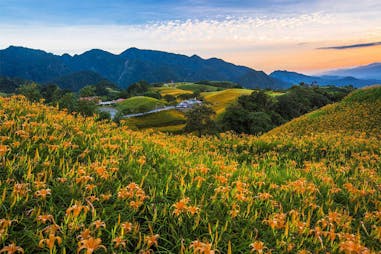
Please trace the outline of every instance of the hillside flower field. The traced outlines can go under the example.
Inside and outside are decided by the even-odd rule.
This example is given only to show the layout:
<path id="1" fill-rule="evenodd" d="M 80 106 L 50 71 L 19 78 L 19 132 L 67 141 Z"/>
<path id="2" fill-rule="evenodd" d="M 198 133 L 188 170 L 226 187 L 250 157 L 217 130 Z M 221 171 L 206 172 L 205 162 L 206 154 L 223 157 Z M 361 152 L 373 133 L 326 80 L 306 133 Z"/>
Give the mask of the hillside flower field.
<path id="1" fill-rule="evenodd" d="M 225 133 L 218 136 L 199 137 L 165 134 L 149 130 L 133 131 L 124 123 L 96 122 L 95 118 L 84 118 L 38 103 L 31 103 L 21 96 L 0 99 L 0 253 L 219 253 L 379 253 L 381 249 L 381 105 L 380 86 L 366 90 L 359 90 L 342 101 L 301 117 L 260 137 Z"/>

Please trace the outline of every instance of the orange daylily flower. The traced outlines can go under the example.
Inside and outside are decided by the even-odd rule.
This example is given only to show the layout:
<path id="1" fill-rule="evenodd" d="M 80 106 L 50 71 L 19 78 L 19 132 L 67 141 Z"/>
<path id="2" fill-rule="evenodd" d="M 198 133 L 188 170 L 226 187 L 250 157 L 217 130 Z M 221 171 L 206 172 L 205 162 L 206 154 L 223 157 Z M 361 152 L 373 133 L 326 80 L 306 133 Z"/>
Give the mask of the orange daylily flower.
<path id="1" fill-rule="evenodd" d="M 44 225 L 47 221 L 54 222 L 54 219 L 52 215 L 51 214 L 48 214 L 44 215 L 40 215 L 37 217 L 37 221 L 42 222 Z"/>
<path id="2" fill-rule="evenodd" d="M 40 190 L 35 192 L 35 196 L 37 197 L 41 197 L 43 199 L 47 199 L 45 198 L 49 195 L 51 195 L 51 190 L 49 189 L 42 189 Z"/>
<path id="3" fill-rule="evenodd" d="M 263 251 L 265 248 L 265 246 L 263 242 L 261 241 L 256 241 L 250 244 L 251 252 L 263 253 Z"/>
<path id="4" fill-rule="evenodd" d="M 103 221 L 99 220 L 95 220 L 97 221 L 94 221 L 91 225 L 95 226 L 96 229 L 98 229 L 102 227 L 105 228 L 106 226 L 106 225 Z"/>
<path id="5" fill-rule="evenodd" d="M 158 245 L 159 234 L 155 234 L 155 235 L 146 236 L 145 239 L 145 241 L 149 248 L 150 247 L 153 245 L 159 246 Z"/>
<path id="6" fill-rule="evenodd" d="M 0 251 L 0 253 L 2 253 L 6 252 L 8 254 L 13 254 L 18 252 L 20 253 L 24 253 L 24 249 L 22 247 L 18 246 L 14 243 L 12 243 L 8 245 L 3 247 Z"/>
<path id="7" fill-rule="evenodd" d="M 41 239 L 39 243 L 39 247 L 42 248 L 45 246 L 49 248 L 50 252 L 51 253 L 52 253 L 55 245 L 55 242 L 57 242 L 59 246 L 62 242 L 62 241 L 61 237 L 57 236 L 56 237 L 54 233 L 50 233 L 47 239 Z"/>
<path id="8" fill-rule="evenodd" d="M 96 238 L 90 237 L 91 238 L 81 240 L 78 244 L 77 254 L 78 252 L 79 254 L 82 250 L 86 250 L 86 254 L 92 254 L 95 250 L 99 249 L 103 249 L 106 253 L 107 252 L 107 248 L 103 245 L 102 244 L 101 245 L 102 241 L 100 238 Z"/>
<path id="9" fill-rule="evenodd" d="M 126 248 L 126 240 L 125 240 L 121 237 L 117 237 L 111 241 L 114 242 L 114 248 L 120 248 L 118 247 Z"/>

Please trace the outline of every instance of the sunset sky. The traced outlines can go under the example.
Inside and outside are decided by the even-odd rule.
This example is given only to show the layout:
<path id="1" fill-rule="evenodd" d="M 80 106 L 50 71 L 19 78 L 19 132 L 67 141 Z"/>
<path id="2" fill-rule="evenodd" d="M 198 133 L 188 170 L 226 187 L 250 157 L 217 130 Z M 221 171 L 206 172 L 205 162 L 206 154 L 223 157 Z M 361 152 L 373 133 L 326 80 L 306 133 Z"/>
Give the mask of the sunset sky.
<path id="1" fill-rule="evenodd" d="M 0 49 L 13 45 L 35 48 L 58 54 L 66 53 L 79 54 L 93 48 L 99 48 L 117 54 L 130 47 L 159 50 L 190 55 L 196 54 L 204 58 L 217 57 L 236 64 L 243 65 L 268 72 L 279 69 L 284 69 L 306 73 L 319 73 L 325 70 L 366 64 L 374 62 L 381 62 L 381 0 L 364 0 L 360 1 L 348 0 L 333 1 L 327 0 L 311 0 L 307 1 L 293 0 L 272 0 L 268 1 L 254 0 L 213 0 L 209 1 L 203 0 L 75 0 L 56 1 L 52 0 L 0 0 Z"/>

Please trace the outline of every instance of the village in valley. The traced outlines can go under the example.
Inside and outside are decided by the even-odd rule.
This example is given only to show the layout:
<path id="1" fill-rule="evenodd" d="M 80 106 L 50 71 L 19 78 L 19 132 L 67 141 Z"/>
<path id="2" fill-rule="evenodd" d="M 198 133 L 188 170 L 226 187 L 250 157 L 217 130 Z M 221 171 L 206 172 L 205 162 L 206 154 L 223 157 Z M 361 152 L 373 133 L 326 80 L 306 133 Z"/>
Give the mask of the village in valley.
<path id="1" fill-rule="evenodd" d="M 201 105 L 203 103 L 202 101 L 197 99 L 198 98 L 194 98 L 190 99 L 184 100 L 175 105 L 176 106 L 168 106 L 158 107 L 152 110 L 131 114 L 127 114 L 122 116 L 122 118 L 126 118 L 143 116 L 149 114 L 151 114 L 162 111 L 175 109 L 183 111 L 185 111 L 192 108 L 197 105 Z M 110 114 L 111 119 L 114 119 L 118 111 L 114 106 L 117 104 L 122 102 L 126 100 L 127 99 L 121 98 L 109 101 L 101 101 L 100 97 L 94 96 L 92 97 L 81 97 L 80 100 L 92 101 L 97 103 L 95 104 L 97 104 L 99 108 L 97 109 L 102 112 L 106 112 Z"/>

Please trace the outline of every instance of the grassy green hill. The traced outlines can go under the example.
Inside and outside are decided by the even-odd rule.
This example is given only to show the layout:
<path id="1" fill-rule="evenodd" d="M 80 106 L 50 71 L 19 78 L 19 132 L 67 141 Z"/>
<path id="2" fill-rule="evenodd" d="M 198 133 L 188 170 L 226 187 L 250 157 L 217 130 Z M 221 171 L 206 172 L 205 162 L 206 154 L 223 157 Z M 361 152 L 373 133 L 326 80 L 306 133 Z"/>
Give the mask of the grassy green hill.
<path id="1" fill-rule="evenodd" d="M 117 104 L 117 109 L 125 114 L 127 114 L 145 112 L 152 110 L 158 107 L 162 107 L 165 106 L 165 102 L 162 101 L 154 98 L 142 96 L 137 96 L 129 98 L 122 102 Z"/>

